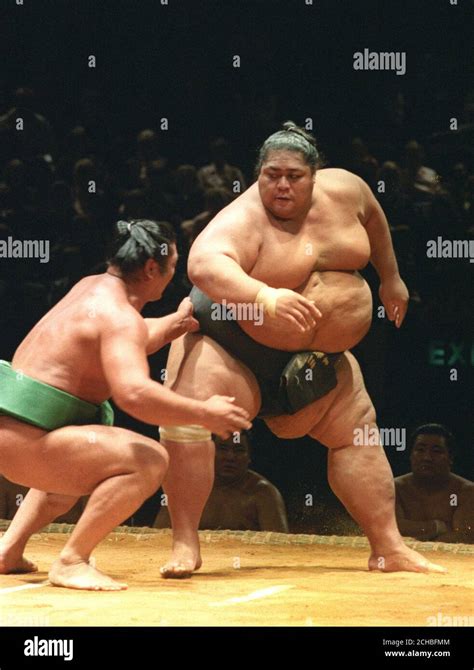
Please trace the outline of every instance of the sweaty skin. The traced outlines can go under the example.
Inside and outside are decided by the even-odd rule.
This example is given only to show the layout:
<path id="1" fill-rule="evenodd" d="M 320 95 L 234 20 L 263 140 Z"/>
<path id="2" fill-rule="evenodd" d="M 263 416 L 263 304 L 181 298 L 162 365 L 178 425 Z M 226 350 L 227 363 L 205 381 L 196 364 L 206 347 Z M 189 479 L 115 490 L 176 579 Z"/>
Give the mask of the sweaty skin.
<path id="1" fill-rule="evenodd" d="M 408 292 L 399 275 L 386 218 L 368 186 L 360 178 L 342 169 L 318 170 L 314 178 L 300 153 L 273 150 L 264 162 L 257 182 L 217 215 L 192 245 L 187 272 L 194 284 L 216 302 L 252 304 L 263 286 L 293 290 L 278 302 L 274 318 L 267 313 L 263 325 L 241 322 L 242 328 L 263 344 L 281 349 L 302 350 L 313 347 L 330 352 L 352 347 L 366 334 L 371 322 L 371 301 L 369 289 L 357 273 L 370 259 L 381 279 L 379 294 L 389 317 L 399 328 L 407 310 Z M 278 437 L 290 438 L 308 435 L 329 447 L 328 474 L 331 487 L 367 535 L 372 547 L 369 569 L 443 572 L 442 568 L 431 563 L 404 545 L 395 522 L 393 477 L 382 447 L 354 446 L 355 428 L 376 428 L 375 410 L 367 393 L 357 361 L 347 350 L 336 365 L 338 385 L 327 395 L 291 416 L 285 415 L 266 419 L 267 424 Z M 261 405 L 260 391 L 253 373 L 210 338 L 189 333 L 172 344 L 168 361 L 168 386 L 182 393 L 199 399 L 208 387 L 219 393 L 232 393 L 253 418 Z M 198 468 L 193 462 L 203 445 L 186 446 L 164 441 L 170 456 L 170 467 L 164 483 L 174 528 L 173 555 L 162 571 L 167 577 L 188 576 L 201 565 L 197 529 L 200 515 L 212 487 L 212 467 L 199 479 L 191 474 Z M 300 297 L 301 293 L 316 301 L 316 307 Z"/>

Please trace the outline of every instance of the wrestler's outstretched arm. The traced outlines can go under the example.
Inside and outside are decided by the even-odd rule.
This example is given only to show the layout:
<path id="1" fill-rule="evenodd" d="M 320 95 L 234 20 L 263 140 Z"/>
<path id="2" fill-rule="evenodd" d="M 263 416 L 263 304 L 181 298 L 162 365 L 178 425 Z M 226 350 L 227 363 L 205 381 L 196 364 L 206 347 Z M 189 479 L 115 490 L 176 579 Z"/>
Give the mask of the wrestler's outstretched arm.
<path id="1" fill-rule="evenodd" d="M 196 239 L 191 249 L 188 261 L 188 276 L 197 287 L 216 302 L 220 302 L 225 298 L 227 302 L 251 304 L 257 302 L 262 302 L 270 314 L 287 322 L 299 330 L 304 332 L 313 328 L 321 315 L 314 303 L 297 293 L 288 289 L 278 289 L 278 293 L 272 292 L 266 284 L 249 275 L 257 260 L 262 244 L 262 235 L 244 213 L 238 219 L 235 214 L 224 211 L 218 214 L 208 225 Z"/>
<path id="2" fill-rule="evenodd" d="M 199 328 L 199 323 L 193 316 L 193 306 L 189 297 L 185 297 L 180 304 L 176 312 L 161 318 L 146 318 L 145 321 L 148 331 L 148 341 L 146 349 L 147 355 L 151 355 L 173 340 L 188 332 L 196 332 Z"/>
<path id="3" fill-rule="evenodd" d="M 185 424 L 197 424 L 226 437 L 232 432 L 251 427 L 248 412 L 234 404 L 232 398 L 221 396 L 214 396 L 205 401 L 199 401 L 182 396 L 156 382 L 150 378 L 148 362 L 146 357 L 147 327 L 142 318 L 125 314 L 120 310 L 110 311 L 106 316 L 102 316 L 101 333 L 101 359 L 103 368 L 113 399 L 123 411 L 146 423 L 163 426 Z"/>
<path id="4" fill-rule="evenodd" d="M 362 180 L 358 178 L 362 188 L 364 211 L 366 216 L 365 227 L 369 238 L 371 249 L 371 255 L 370 259 L 378 274 L 380 281 L 379 295 L 387 313 L 389 320 L 394 321 L 397 328 L 401 326 L 407 312 L 409 296 L 408 289 L 400 276 L 397 262 L 393 247 L 389 226 L 385 215 L 380 205 L 367 184 Z"/>

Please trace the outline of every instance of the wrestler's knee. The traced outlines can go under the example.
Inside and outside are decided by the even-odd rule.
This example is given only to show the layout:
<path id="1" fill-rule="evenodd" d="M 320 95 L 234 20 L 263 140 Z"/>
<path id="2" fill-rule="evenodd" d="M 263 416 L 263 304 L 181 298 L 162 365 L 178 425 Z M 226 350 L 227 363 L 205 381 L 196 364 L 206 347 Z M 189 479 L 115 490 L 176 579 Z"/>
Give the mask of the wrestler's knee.
<path id="1" fill-rule="evenodd" d="M 167 450 L 159 443 L 150 439 L 138 443 L 134 442 L 131 446 L 133 453 L 133 466 L 135 471 L 139 476 L 140 484 L 143 490 L 145 497 L 151 495 L 159 488 L 168 468 L 169 462 L 169 456 Z"/>

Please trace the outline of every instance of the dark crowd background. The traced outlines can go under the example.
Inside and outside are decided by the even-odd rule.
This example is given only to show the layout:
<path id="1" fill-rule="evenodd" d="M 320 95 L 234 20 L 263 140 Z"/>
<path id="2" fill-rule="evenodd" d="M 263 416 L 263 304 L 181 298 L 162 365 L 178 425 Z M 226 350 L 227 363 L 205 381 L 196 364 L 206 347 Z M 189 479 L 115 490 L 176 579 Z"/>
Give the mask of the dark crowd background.
<path id="1" fill-rule="evenodd" d="M 0 357 L 8 360 L 29 329 L 81 276 L 99 271 L 115 220 L 144 217 L 170 221 L 178 231 L 181 259 L 177 275 L 160 303 L 147 306 L 146 316 L 169 313 L 189 291 L 185 268 L 190 233 L 198 230 L 235 195 L 229 188 L 238 174 L 250 185 L 258 146 L 288 118 L 307 126 L 309 118 L 328 166 L 346 168 L 362 176 L 373 189 L 388 218 L 402 274 L 411 292 L 409 314 L 400 332 L 378 314 L 377 278 L 370 266 L 364 273 L 375 295 L 373 328 L 356 350 L 381 426 L 410 429 L 432 420 L 449 426 L 459 445 L 453 471 L 472 480 L 472 385 L 474 360 L 472 266 L 467 259 L 429 259 L 425 244 L 432 239 L 474 239 L 474 101 L 471 12 L 474 2 L 344 2 L 293 0 L 168 2 L 48 1 L 21 4 L 3 2 L 1 28 L 0 137 L 0 238 L 47 239 L 51 244 L 50 263 L 0 259 Z M 293 531 L 337 532 L 341 508 L 326 483 L 326 449 L 309 439 L 279 440 L 257 419 L 253 431 L 253 468 L 268 477 L 283 493 Z M 353 52 L 406 51 L 407 74 L 353 70 Z M 385 448 L 396 476 L 409 470 L 407 451 Z M 129 522 L 139 525 L 152 522 L 158 504 L 156 495 Z M 118 423 L 156 437 L 156 427 L 142 425 L 119 413 Z M 167 360 L 165 349 L 150 360 L 157 379 Z M 25 118 L 25 130 L 14 129 L 17 117 Z M 378 193 L 377 182 L 384 179 L 387 192 Z M 234 55 L 240 56 L 240 68 L 232 67 Z M 96 58 L 96 67 L 87 67 L 90 55 Z M 306 506 L 308 493 L 313 496 L 314 506 Z M 450 129 L 451 118 L 457 119 L 457 130 Z"/>

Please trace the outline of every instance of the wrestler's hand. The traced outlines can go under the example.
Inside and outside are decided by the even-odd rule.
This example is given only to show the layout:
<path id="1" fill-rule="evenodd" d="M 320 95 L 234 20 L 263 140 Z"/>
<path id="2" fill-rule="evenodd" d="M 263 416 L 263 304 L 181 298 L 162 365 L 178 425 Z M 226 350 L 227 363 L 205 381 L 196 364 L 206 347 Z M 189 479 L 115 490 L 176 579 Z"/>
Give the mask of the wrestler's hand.
<path id="1" fill-rule="evenodd" d="M 249 420 L 249 415 L 247 411 L 240 407 L 234 404 L 235 398 L 233 397 L 215 395 L 204 402 L 205 410 L 205 416 L 203 422 L 204 427 L 209 429 L 213 433 L 218 435 L 225 440 L 232 435 L 232 433 L 250 429 L 252 425 Z"/>
<path id="2" fill-rule="evenodd" d="M 307 332 L 315 328 L 322 315 L 314 303 L 298 293 L 288 289 L 279 289 L 275 309 L 275 317 L 280 319 L 294 326 L 301 332 Z"/>
<path id="3" fill-rule="evenodd" d="M 379 291 L 380 298 L 385 308 L 388 317 L 390 321 L 394 321 L 397 328 L 401 326 L 405 317 L 408 308 L 409 294 L 407 287 L 398 274 L 395 277 L 385 280 L 380 284 Z"/>
<path id="4" fill-rule="evenodd" d="M 193 316 L 193 305 L 189 297 L 185 297 L 182 301 L 178 307 L 177 314 L 180 315 L 182 321 L 182 325 L 186 332 L 195 332 L 199 330 L 200 326 L 198 321 Z"/>

